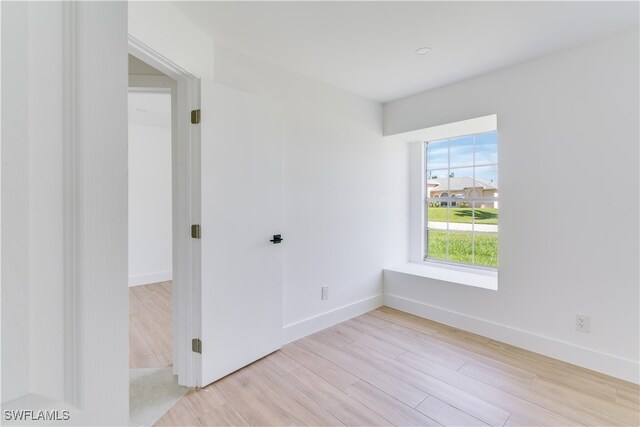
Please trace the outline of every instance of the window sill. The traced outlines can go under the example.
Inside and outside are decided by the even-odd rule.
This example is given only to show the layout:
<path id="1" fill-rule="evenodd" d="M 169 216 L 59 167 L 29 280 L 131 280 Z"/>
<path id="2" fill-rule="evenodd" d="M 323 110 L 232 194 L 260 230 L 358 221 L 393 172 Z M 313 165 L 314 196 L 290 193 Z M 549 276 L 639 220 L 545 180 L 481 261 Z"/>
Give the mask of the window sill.
<path id="1" fill-rule="evenodd" d="M 455 266 L 439 265 L 427 263 L 404 263 L 384 270 L 415 276 L 427 278 L 469 286 L 492 290 L 498 290 L 498 277 L 497 272 Z"/>

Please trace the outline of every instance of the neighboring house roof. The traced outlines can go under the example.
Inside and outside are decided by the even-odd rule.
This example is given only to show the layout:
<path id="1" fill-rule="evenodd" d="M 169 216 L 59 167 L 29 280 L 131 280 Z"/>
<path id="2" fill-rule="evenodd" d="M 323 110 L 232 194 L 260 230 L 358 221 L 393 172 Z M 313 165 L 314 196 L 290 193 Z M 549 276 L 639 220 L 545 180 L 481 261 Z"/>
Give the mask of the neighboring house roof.
<path id="1" fill-rule="evenodd" d="M 460 191 L 471 188 L 480 188 L 484 190 L 497 190 L 497 185 L 493 183 L 489 183 L 476 179 L 474 186 L 473 177 L 458 177 L 446 178 L 442 178 L 428 179 L 426 184 L 430 187 L 436 187 L 431 190 L 434 191 Z"/>

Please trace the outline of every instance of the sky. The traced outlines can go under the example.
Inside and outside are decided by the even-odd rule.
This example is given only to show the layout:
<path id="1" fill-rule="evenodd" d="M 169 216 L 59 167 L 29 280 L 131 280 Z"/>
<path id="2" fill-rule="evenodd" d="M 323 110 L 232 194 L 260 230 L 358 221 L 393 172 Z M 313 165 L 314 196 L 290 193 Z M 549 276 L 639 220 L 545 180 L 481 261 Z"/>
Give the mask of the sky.
<path id="1" fill-rule="evenodd" d="M 475 164 L 479 166 L 475 167 L 475 175 L 477 179 L 487 182 L 492 182 L 497 185 L 498 181 L 497 158 L 497 132 L 493 131 L 480 134 L 429 142 L 427 145 L 426 162 L 427 176 L 436 176 L 440 178 L 448 176 L 451 171 L 456 177 L 473 176 L 474 142 L 475 136 Z M 481 166 L 486 164 L 490 166 Z"/>

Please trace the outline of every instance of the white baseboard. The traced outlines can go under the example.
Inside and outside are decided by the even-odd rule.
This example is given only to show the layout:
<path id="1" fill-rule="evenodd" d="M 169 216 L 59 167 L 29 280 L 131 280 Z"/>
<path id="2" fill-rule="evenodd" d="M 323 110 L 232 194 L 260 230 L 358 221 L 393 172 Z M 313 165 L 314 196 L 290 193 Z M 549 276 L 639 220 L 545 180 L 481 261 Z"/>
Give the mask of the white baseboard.
<path id="1" fill-rule="evenodd" d="M 547 356 L 638 384 L 640 373 L 640 364 L 635 361 L 575 345 L 552 338 L 450 310 L 437 307 L 411 299 L 391 294 L 384 294 L 384 305 L 412 314 L 451 326 Z"/>
<path id="2" fill-rule="evenodd" d="M 141 275 L 129 276 L 128 281 L 128 287 L 141 285 L 161 282 L 168 281 L 172 280 L 172 271 L 164 271 L 166 272 L 161 272 L 145 274 Z"/>
<path id="3" fill-rule="evenodd" d="M 283 335 L 284 343 L 291 342 L 339 323 L 383 306 L 384 296 L 379 294 L 335 309 L 291 324 L 283 326 Z"/>

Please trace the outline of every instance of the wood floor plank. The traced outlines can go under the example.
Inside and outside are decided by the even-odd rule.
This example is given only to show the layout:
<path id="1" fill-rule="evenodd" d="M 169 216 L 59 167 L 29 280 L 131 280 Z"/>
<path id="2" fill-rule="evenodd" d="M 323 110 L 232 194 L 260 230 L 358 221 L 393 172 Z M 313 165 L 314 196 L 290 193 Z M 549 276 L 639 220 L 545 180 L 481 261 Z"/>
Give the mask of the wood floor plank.
<path id="1" fill-rule="evenodd" d="M 340 390 L 344 391 L 350 386 L 360 380 L 357 376 L 339 367 L 335 364 L 316 354 L 312 351 L 305 349 L 303 344 L 297 342 L 284 346 L 280 351 L 282 352 L 300 364 L 310 371 L 316 374 Z"/>
<path id="2" fill-rule="evenodd" d="M 519 372 L 515 374 L 511 371 L 507 371 L 503 369 L 498 369 L 494 367 L 480 363 L 474 362 L 468 362 L 457 371 L 461 372 L 480 380 L 487 379 L 500 379 L 506 382 L 521 383 L 524 385 L 531 384 L 537 377 L 536 375 L 523 372 Z"/>
<path id="3" fill-rule="evenodd" d="M 406 353 L 397 360 L 436 378 L 449 385 L 481 398 L 486 401 L 511 413 L 522 414 L 531 414 L 531 419 L 544 425 L 562 426 L 581 425 L 575 420 L 540 406 L 514 395 L 454 371 L 448 371 L 439 365 L 412 353 Z M 437 397 L 452 405 L 464 410 L 479 419 L 494 424 L 481 416 L 465 409 L 452 399 L 442 398 L 436 394 Z"/>
<path id="4" fill-rule="evenodd" d="M 415 321 L 415 318 L 425 320 L 426 322 L 421 323 L 424 328 L 426 328 L 436 335 L 442 334 L 454 337 L 459 340 L 484 344 L 491 341 L 489 338 L 440 323 L 435 322 L 427 319 L 421 318 L 417 316 L 387 307 L 379 307 L 381 308 L 371 311 L 369 314 L 373 315 L 382 314 L 384 313 L 394 315 L 396 319 L 401 320 L 399 319 L 407 318 Z"/>
<path id="5" fill-rule="evenodd" d="M 465 362 L 480 362 L 514 375 L 520 375 L 523 377 L 529 377 L 535 374 L 529 370 L 529 366 L 515 366 L 511 363 L 506 363 L 496 357 L 500 355 L 491 354 L 486 355 L 467 348 L 468 342 L 459 341 L 455 339 L 451 339 L 436 332 L 428 333 L 432 328 L 428 323 L 425 329 L 423 324 L 414 324 L 406 319 L 400 318 L 396 319 L 393 315 L 372 311 L 358 318 L 357 320 L 368 323 L 387 330 L 402 341 L 407 339 L 418 342 L 421 345 L 433 347 L 446 353 L 454 355 Z M 411 350 L 413 353 L 422 355 L 421 353 Z M 478 346 L 482 348 L 485 346 Z"/>
<path id="6" fill-rule="evenodd" d="M 352 386 L 346 391 L 349 395 L 372 410 L 395 426 L 434 426 L 441 425 L 433 419 L 406 405 L 372 385 L 364 381 L 360 381 Z"/>
<path id="7" fill-rule="evenodd" d="M 202 389 L 189 391 L 183 399 L 189 406 L 202 426 L 245 426 L 249 425 L 234 407 L 228 401 L 224 395 L 218 388 L 215 383 Z"/>
<path id="8" fill-rule="evenodd" d="M 505 424 L 505 427 L 529 427 L 536 426 L 539 424 L 537 424 L 532 421 L 520 416 L 512 414 Z"/>
<path id="9" fill-rule="evenodd" d="M 153 352 L 144 337 L 135 324 L 130 319 L 129 334 L 130 367 L 162 367 L 163 365 Z"/>
<path id="10" fill-rule="evenodd" d="M 172 281 L 145 285 L 129 287 L 129 334 L 130 338 L 129 361 L 130 368 L 171 367 L 173 360 L 172 348 L 173 344 L 172 331 Z"/>
<path id="11" fill-rule="evenodd" d="M 514 427 L 541 425 L 552 426 L 589 425 L 608 426 L 640 424 L 640 386 L 591 371 L 390 308 L 383 307 L 285 346 L 280 350 L 202 389 L 191 390 L 158 421 L 155 425 L 230 426 L 333 425 L 374 426 L 403 425 L 496 425 Z M 171 282 L 130 288 L 130 363 L 132 367 L 150 367 L 171 366 L 172 322 Z"/>
<path id="12" fill-rule="evenodd" d="M 196 417 L 202 426 L 227 426 L 231 427 L 236 426 L 250 426 L 231 404 L 224 404 L 214 408 Z"/>
<path id="13" fill-rule="evenodd" d="M 332 345 L 333 338 L 327 338 L 320 333 L 318 333 L 300 340 L 297 344 L 336 364 L 345 370 L 370 383 L 411 407 L 414 407 L 427 397 L 427 393 L 385 372 L 375 368 L 368 361 L 350 354 L 341 351 Z"/>
<path id="14" fill-rule="evenodd" d="M 617 392 L 616 402 L 623 405 L 635 410 L 640 411 L 640 388 L 636 388 L 636 391 L 630 391 L 626 389 L 618 389 Z"/>
<path id="15" fill-rule="evenodd" d="M 559 414 L 562 414 L 586 425 L 621 425 L 620 421 L 610 417 L 606 414 L 597 412 L 592 408 L 577 408 L 575 402 L 565 399 L 559 399 L 557 395 L 551 391 L 544 391 L 534 386 L 511 381 L 504 377 L 492 377 L 490 372 L 485 374 L 481 368 L 476 367 L 472 369 L 466 365 L 459 372 L 491 385 L 510 394 L 521 398 L 541 407 Z M 529 415 L 532 419 L 543 425 L 552 423 L 552 420 L 547 421 L 543 418 L 538 418 L 538 415 Z M 525 412 L 521 412 L 517 414 L 524 418 Z"/>
<path id="16" fill-rule="evenodd" d="M 386 320 L 391 323 L 395 323 L 417 331 L 429 336 L 432 342 L 450 349 L 453 347 L 466 352 L 478 358 L 484 358 L 485 362 L 490 364 L 494 361 L 520 368 L 571 388 L 580 388 L 597 397 L 615 400 L 616 392 L 615 383 L 622 387 L 632 387 L 633 384 L 598 373 L 525 350 L 521 349 L 514 351 L 515 347 L 494 341 L 490 341 L 485 344 L 480 344 L 474 340 L 464 339 L 440 332 L 434 326 L 432 321 L 388 308 L 384 308 L 370 312 L 371 316 Z M 610 378 L 610 383 L 603 379 Z"/>
<path id="17" fill-rule="evenodd" d="M 562 385 L 571 388 L 582 389 L 597 397 L 615 401 L 616 389 L 611 385 L 569 372 L 550 364 L 542 363 L 535 360 L 497 347 L 490 342 L 486 344 L 479 344 L 471 340 L 461 340 L 456 337 L 435 333 L 426 333 L 434 329 L 429 320 L 404 313 L 395 316 L 389 313 L 374 311 L 371 317 L 386 321 L 388 325 L 395 324 L 394 331 L 398 333 L 457 354 L 468 361 L 475 360 L 500 369 L 517 369 L 543 377 Z M 421 330 L 425 324 L 425 331 Z M 367 322 L 372 320 L 368 317 Z"/>
<path id="18" fill-rule="evenodd" d="M 433 419 L 444 426 L 486 426 L 489 425 L 472 416 L 432 396 L 430 396 L 416 407 L 417 410 Z"/>
<path id="19" fill-rule="evenodd" d="M 423 342 L 416 341 L 388 330 L 385 324 L 376 326 L 375 324 L 367 322 L 364 316 L 346 322 L 352 327 L 386 342 L 400 349 L 413 352 L 442 365 L 457 370 L 465 363 L 465 360 L 451 353 Z"/>
<path id="20" fill-rule="evenodd" d="M 375 412 L 369 408 L 336 387 L 342 384 L 332 384 L 299 364 L 291 358 L 290 369 L 287 373 L 283 375 L 283 379 L 291 384 L 329 411 L 345 425 L 356 426 L 384 426 L 390 424 L 387 420 L 381 417 Z M 265 363 L 269 363 L 276 373 L 278 369 L 274 364 L 273 359 L 279 357 L 289 357 L 282 355 L 274 354 L 265 359 Z"/>
<path id="21" fill-rule="evenodd" d="M 189 406 L 196 416 L 200 416 L 214 408 L 222 406 L 229 403 L 227 399 L 217 386 L 217 384 L 212 384 L 204 388 L 198 389 L 193 389 L 188 392 L 183 399 Z"/>
<path id="22" fill-rule="evenodd" d="M 576 376 L 585 378 L 597 383 L 599 383 L 607 389 L 612 388 L 622 388 L 635 393 L 638 389 L 638 385 L 614 377 L 581 367 L 556 359 L 551 358 L 528 350 L 523 349 L 504 343 L 492 340 L 486 345 L 497 347 L 507 351 L 536 361 L 557 369 L 571 373 Z"/>
<path id="23" fill-rule="evenodd" d="M 469 393 L 463 389 L 455 387 L 437 378 L 425 374 L 421 371 L 399 361 L 404 355 L 397 360 L 391 359 L 377 352 L 367 351 L 354 342 L 352 354 L 362 354 L 362 359 L 367 358 L 373 367 L 388 374 L 446 402 L 482 420 L 491 425 L 503 425 L 510 415 L 508 411 L 488 402 L 482 398 Z M 456 373 L 456 371 L 443 367 L 441 369 Z"/>
<path id="24" fill-rule="evenodd" d="M 229 402 L 249 425 L 269 426 L 276 425 L 295 425 L 296 421 L 294 417 L 289 414 L 272 400 L 278 396 L 267 396 L 260 392 L 255 385 L 256 379 L 253 375 L 248 375 L 243 369 L 220 380 L 215 384 L 224 395 Z"/>
<path id="25" fill-rule="evenodd" d="M 192 426 L 197 427 L 202 426 L 200 422 L 184 399 L 182 399 L 172 406 L 169 411 L 164 414 L 153 426 Z"/>
<path id="26" fill-rule="evenodd" d="M 290 415 L 294 417 L 296 421 L 296 425 L 324 426 L 337 425 L 341 425 L 340 421 L 323 407 L 317 403 L 307 395 L 287 381 L 283 381 L 275 371 L 271 371 L 268 365 L 263 361 L 259 361 L 246 368 L 246 372 L 253 377 L 259 390 L 269 396 L 277 396 L 277 404 Z"/>
<path id="27" fill-rule="evenodd" d="M 573 409 L 577 412 L 585 413 L 590 415 L 596 419 L 600 419 L 612 425 L 640 425 L 640 414 L 637 410 L 629 408 L 614 401 L 597 398 L 590 394 L 577 389 L 569 389 L 545 378 L 540 377 L 536 379 L 529 388 L 535 393 L 539 395 L 554 396 L 554 399 L 562 398 L 564 407 Z"/>
<path id="28" fill-rule="evenodd" d="M 357 342 L 365 346 L 373 349 L 392 358 L 396 358 L 405 352 L 406 350 L 388 342 L 380 339 L 376 336 L 371 335 L 364 332 L 353 326 L 353 323 L 347 321 L 330 328 L 340 334 L 342 334 L 351 342 Z"/>
<path id="29" fill-rule="evenodd" d="M 471 383 L 474 394 L 477 398 L 482 398 L 486 400 L 486 396 L 490 397 L 493 404 L 497 406 L 506 405 L 505 410 L 509 411 L 512 407 L 522 412 L 528 410 L 534 410 L 542 413 L 546 415 L 546 419 L 556 425 L 574 425 L 577 423 L 570 419 L 564 418 L 538 407 L 522 399 L 515 398 L 494 388 L 488 388 L 483 384 L 476 381 Z M 446 384 L 433 388 L 441 393 L 447 389 L 447 385 L 452 378 L 455 379 L 455 383 L 460 385 L 458 388 L 462 390 L 469 386 L 466 379 L 461 375 L 443 366 L 430 361 L 424 367 L 425 359 L 420 358 L 409 361 L 408 365 L 412 367 L 412 363 L 417 363 L 417 368 L 428 371 L 426 373 L 440 379 Z M 454 395 L 447 398 L 438 396 L 455 406 L 460 404 L 459 402 L 466 402 L 471 406 L 470 411 L 474 410 L 475 405 L 464 398 L 458 397 L 454 399 Z M 388 369 L 393 363 L 393 361 L 382 361 L 381 369 Z M 477 413 L 476 417 L 483 419 L 490 423 L 499 423 L 500 419 L 486 419 Z M 412 358 L 411 353 L 407 353 L 406 356 L 400 356 L 397 360 L 406 362 L 406 358 Z M 370 359 L 375 359 L 374 353 L 369 352 L 367 355 Z M 431 389 L 425 389 L 426 392 L 432 393 Z"/>

